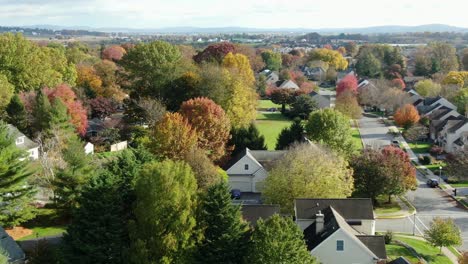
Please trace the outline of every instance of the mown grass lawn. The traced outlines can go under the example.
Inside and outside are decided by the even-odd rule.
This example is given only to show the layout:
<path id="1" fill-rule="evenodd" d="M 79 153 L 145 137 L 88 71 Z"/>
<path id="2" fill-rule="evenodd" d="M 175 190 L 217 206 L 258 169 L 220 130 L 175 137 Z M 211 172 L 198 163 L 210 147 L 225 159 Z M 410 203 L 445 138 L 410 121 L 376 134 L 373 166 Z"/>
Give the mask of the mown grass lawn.
<path id="1" fill-rule="evenodd" d="M 377 198 L 378 205 L 375 206 L 374 210 L 377 215 L 395 213 L 401 210 L 401 208 L 395 199 L 397 198 L 393 197 L 392 198 L 390 203 L 388 203 L 388 197 L 383 195 L 378 197 Z"/>
<path id="2" fill-rule="evenodd" d="M 271 100 L 265 99 L 261 99 L 263 100 L 258 100 L 258 102 L 257 109 L 265 111 L 270 108 L 277 108 L 279 110 L 281 109 L 281 105 L 277 104 L 274 104 Z"/>
<path id="3" fill-rule="evenodd" d="M 408 144 L 415 154 L 428 153 L 429 153 L 430 149 L 432 145 L 431 143 L 423 142 L 413 142 L 409 143 L 408 141 Z"/>
<path id="4" fill-rule="evenodd" d="M 418 254 L 424 258 L 428 263 L 435 264 L 444 264 L 451 263 L 450 259 L 441 253 L 443 255 L 439 255 L 439 249 L 430 245 L 428 242 L 407 237 L 400 236 L 396 236 L 395 235 L 394 240 L 398 240 L 414 248 Z"/>
<path id="5" fill-rule="evenodd" d="M 64 219 L 63 215 L 61 211 L 53 208 L 41 208 L 37 210 L 37 214 L 35 218 L 29 221 L 22 225 L 24 227 L 32 230 L 33 232 L 32 234 L 27 236 L 18 240 L 25 240 L 44 237 L 49 236 L 53 236 L 61 234 L 65 232 L 68 221 Z"/>
<path id="6" fill-rule="evenodd" d="M 362 144 L 360 132 L 358 128 L 352 128 L 352 133 L 353 141 L 355 145 L 357 150 L 361 151 L 363 149 L 363 145 Z"/>
<path id="7" fill-rule="evenodd" d="M 32 239 L 59 235 L 65 232 L 66 230 L 66 226 L 51 226 L 47 227 L 35 227 L 30 229 L 34 232 L 31 235 L 23 237 L 24 238 L 19 239 L 19 241 Z"/>
<path id="8" fill-rule="evenodd" d="M 261 134 L 265 137 L 265 141 L 269 150 L 274 150 L 276 145 L 277 139 L 282 129 L 291 125 L 291 121 L 280 113 L 279 112 L 269 113 L 265 113 L 257 112 L 257 118 L 255 123 Z"/>
<path id="9" fill-rule="evenodd" d="M 453 187 L 468 187 L 468 181 L 460 181 L 456 183 L 451 183 L 449 184 Z"/>
<path id="10" fill-rule="evenodd" d="M 415 257 L 408 249 L 403 246 L 393 243 L 386 245 L 387 257 L 390 261 L 396 259 L 401 256 L 406 258 L 409 261 L 414 264 L 418 263 L 418 258 Z"/>

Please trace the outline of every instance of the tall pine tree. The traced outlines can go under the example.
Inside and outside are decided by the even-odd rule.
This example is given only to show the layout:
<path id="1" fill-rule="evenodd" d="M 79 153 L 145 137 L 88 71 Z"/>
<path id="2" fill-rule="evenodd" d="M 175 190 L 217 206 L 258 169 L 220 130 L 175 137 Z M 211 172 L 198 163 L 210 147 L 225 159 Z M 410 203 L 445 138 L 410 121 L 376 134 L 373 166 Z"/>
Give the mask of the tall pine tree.
<path id="1" fill-rule="evenodd" d="M 23 133 L 30 135 L 30 130 L 28 122 L 27 113 L 23 103 L 22 102 L 20 98 L 16 93 L 11 99 L 11 100 L 6 109 L 7 116 L 6 121 L 10 124 L 16 127 L 20 131 Z"/>
<path id="2" fill-rule="evenodd" d="M 200 210 L 198 224 L 200 229 L 204 231 L 204 237 L 198 247 L 198 251 L 195 257 L 198 263 L 216 264 L 217 263 L 241 263 L 245 252 L 247 243 L 246 238 L 247 224 L 242 221 L 240 209 L 239 205 L 233 205 L 227 183 L 224 181 L 209 188 L 207 192 L 202 199 L 200 206 Z"/>
<path id="3" fill-rule="evenodd" d="M 0 213 L 0 225 L 7 227 L 13 227 L 34 217 L 34 208 L 30 205 L 32 201 L 34 192 L 32 188 L 28 185 L 27 180 L 32 174 L 27 159 L 27 153 L 16 147 L 14 136 L 11 133 L 15 133 L 12 128 L 0 121 Z"/>
<path id="4" fill-rule="evenodd" d="M 33 111 L 34 122 L 33 124 L 34 132 L 37 133 L 48 130 L 50 128 L 51 112 L 51 105 L 49 100 L 45 94 L 40 90 L 39 90 L 37 94 Z"/>
<path id="5" fill-rule="evenodd" d="M 275 150 L 281 150 L 286 149 L 292 144 L 296 142 L 300 142 L 303 141 L 304 127 L 301 122 L 301 118 L 295 118 L 293 123 L 292 123 L 290 127 L 287 127 L 282 130 L 278 137 L 276 146 Z"/>

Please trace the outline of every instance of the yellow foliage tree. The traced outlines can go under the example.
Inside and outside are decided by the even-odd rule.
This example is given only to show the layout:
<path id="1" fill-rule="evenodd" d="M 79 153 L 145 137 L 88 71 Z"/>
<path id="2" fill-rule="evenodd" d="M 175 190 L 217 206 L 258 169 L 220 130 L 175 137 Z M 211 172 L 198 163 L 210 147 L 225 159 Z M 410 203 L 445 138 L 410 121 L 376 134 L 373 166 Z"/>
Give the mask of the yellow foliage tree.
<path id="1" fill-rule="evenodd" d="M 468 84 L 468 71 L 450 71 L 446 76 L 443 81 L 443 84 L 452 84 L 456 85 L 461 88 Z"/>
<path id="2" fill-rule="evenodd" d="M 333 67 L 337 70 L 345 70 L 348 66 L 348 62 L 343 56 L 340 52 L 334 50 L 326 49 L 315 49 L 309 53 L 309 56 L 308 61 L 318 61 L 316 60 L 322 61 Z"/>

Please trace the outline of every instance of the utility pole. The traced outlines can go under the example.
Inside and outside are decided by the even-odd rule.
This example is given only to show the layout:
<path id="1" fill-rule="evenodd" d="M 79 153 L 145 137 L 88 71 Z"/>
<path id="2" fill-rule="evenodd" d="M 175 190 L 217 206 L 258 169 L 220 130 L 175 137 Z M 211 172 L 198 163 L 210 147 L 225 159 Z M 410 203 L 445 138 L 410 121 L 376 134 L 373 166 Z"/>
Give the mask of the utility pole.
<path id="1" fill-rule="evenodd" d="M 416 222 L 416 213 L 412 216 L 414 216 L 413 221 L 413 236 L 415 236 Z"/>

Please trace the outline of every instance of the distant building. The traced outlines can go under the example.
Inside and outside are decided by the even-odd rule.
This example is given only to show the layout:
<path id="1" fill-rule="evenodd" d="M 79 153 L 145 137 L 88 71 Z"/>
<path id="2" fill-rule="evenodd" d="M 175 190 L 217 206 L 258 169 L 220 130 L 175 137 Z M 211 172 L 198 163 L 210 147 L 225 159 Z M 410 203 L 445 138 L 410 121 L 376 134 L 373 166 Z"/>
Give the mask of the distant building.
<path id="1" fill-rule="evenodd" d="M 8 132 L 15 140 L 15 143 L 17 147 L 28 152 L 29 154 L 29 158 L 32 160 L 37 160 L 39 157 L 39 146 L 38 144 L 34 142 L 26 136 L 15 127 L 13 125 L 7 124 Z"/>

